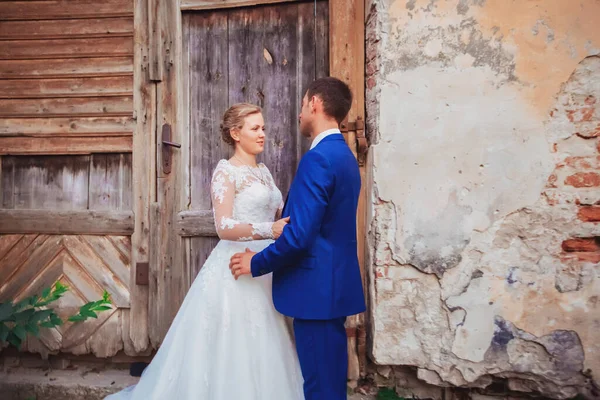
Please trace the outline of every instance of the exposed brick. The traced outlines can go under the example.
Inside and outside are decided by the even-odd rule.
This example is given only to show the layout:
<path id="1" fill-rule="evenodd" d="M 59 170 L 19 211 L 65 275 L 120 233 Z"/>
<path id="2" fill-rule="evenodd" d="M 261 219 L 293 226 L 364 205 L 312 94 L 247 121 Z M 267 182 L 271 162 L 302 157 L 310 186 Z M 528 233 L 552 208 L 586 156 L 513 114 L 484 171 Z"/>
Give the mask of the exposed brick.
<path id="1" fill-rule="evenodd" d="M 564 184 L 571 186 L 578 188 L 589 187 L 596 187 L 600 186 L 600 174 L 593 172 L 580 172 L 566 178 Z"/>
<path id="2" fill-rule="evenodd" d="M 578 261 L 596 263 L 600 263 L 600 252 L 576 252 L 574 253 L 569 253 L 570 258 L 574 258 L 578 260 Z"/>
<path id="3" fill-rule="evenodd" d="M 556 174 L 552 173 L 548 178 L 547 185 L 547 187 L 551 188 L 555 188 L 557 187 L 556 184 L 558 178 Z"/>
<path id="4" fill-rule="evenodd" d="M 591 160 L 592 161 L 594 160 L 587 157 L 573 156 L 571 157 L 567 157 L 564 161 L 568 166 L 576 168 L 581 168 L 588 169 L 592 168 Z"/>
<path id="5" fill-rule="evenodd" d="M 562 243 L 562 247 L 564 251 L 569 252 L 593 252 L 600 251 L 600 237 L 594 237 L 590 238 L 578 238 L 566 240 Z"/>
<path id="6" fill-rule="evenodd" d="M 368 89 L 372 89 L 376 86 L 376 82 L 374 78 L 370 77 L 367 81 L 367 87 Z"/>
<path id="7" fill-rule="evenodd" d="M 566 110 L 568 119 L 572 122 L 576 123 L 581 122 L 586 122 L 592 120 L 594 114 L 595 108 L 590 106 L 585 106 L 587 107 L 582 107 L 578 109 L 572 110 Z"/>
<path id="8" fill-rule="evenodd" d="M 578 212 L 578 216 L 582 221 L 591 222 L 600 222 L 600 206 L 585 206 L 580 208 Z"/>

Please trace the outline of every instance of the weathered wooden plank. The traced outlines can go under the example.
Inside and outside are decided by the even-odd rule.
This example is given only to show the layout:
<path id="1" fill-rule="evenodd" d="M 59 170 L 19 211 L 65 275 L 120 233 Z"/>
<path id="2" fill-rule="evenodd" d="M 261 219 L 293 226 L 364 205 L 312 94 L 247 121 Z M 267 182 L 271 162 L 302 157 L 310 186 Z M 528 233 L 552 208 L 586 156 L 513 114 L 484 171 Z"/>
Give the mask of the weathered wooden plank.
<path id="1" fill-rule="evenodd" d="M 206 10 L 239 7 L 274 4 L 293 2 L 299 2 L 303 0 L 180 0 L 182 10 Z"/>
<path id="2" fill-rule="evenodd" d="M 132 240 L 131 236 L 118 236 L 112 235 L 114 236 L 106 236 L 113 244 L 117 249 L 125 258 L 129 258 L 130 260 L 129 264 L 131 265 L 132 247 Z M 135 217 L 137 222 L 138 216 Z"/>
<path id="3" fill-rule="evenodd" d="M 127 235 L 133 232 L 133 213 L 129 211 L 103 211 L 81 210 L 63 210 L 59 211 L 49 210 L 9 210 L 1 209 L 0 214 L 0 234 L 23 233 L 72 234 L 106 234 Z"/>
<path id="4" fill-rule="evenodd" d="M 133 76 L 118 76 L 116 77 L 79 78 L 29 79 L 14 79 L 0 80 L 0 99 L 8 99 L 31 98 L 37 99 L 46 98 L 95 97 L 101 96 L 105 97 L 110 96 L 131 96 L 133 87 Z"/>
<path id="5" fill-rule="evenodd" d="M 156 133 L 156 91 L 149 81 L 148 68 L 149 51 L 148 0 L 134 0 L 135 11 L 134 16 L 134 60 L 138 70 L 134 78 L 134 111 L 136 118 L 134 141 L 134 147 L 132 157 L 132 168 L 135 172 L 132 176 L 132 206 L 136 217 L 134 232 L 131 238 L 121 237 L 111 237 L 122 253 L 131 254 L 130 283 L 130 311 L 122 314 L 123 321 L 124 352 L 131 355 L 145 351 L 149 348 L 149 337 L 148 328 L 149 318 L 148 311 L 149 291 L 148 286 L 135 284 L 137 262 L 149 262 L 150 203 L 154 196 L 156 190 L 155 171 L 155 152 L 156 146 L 153 139 Z"/>
<path id="6" fill-rule="evenodd" d="M 210 210 L 211 204 L 209 193 L 212 173 L 219 159 L 229 158 L 230 147 L 222 141 L 218 123 L 228 106 L 228 59 L 227 12 L 205 13 L 201 18 L 193 14 L 184 14 L 184 76 L 186 80 L 186 104 L 183 109 L 192 109 L 198 111 L 189 114 L 188 125 L 184 130 L 189 132 L 189 161 L 184 160 L 183 165 L 189 164 L 189 187 L 186 192 L 185 200 L 192 208 Z M 206 259 L 218 241 L 216 237 L 189 238 L 186 243 L 186 265 L 188 269 L 187 288 L 189 287 L 204 264 Z M 213 236 L 216 234 L 211 211 L 203 212 L 185 212 L 178 214 L 178 232 L 185 232 L 187 227 L 191 228 L 191 235 L 203 232 Z M 197 225 L 191 221 L 199 219 L 207 223 Z M 207 229 L 196 230 L 200 225 Z"/>
<path id="7" fill-rule="evenodd" d="M 12 208 L 17 209 L 87 209 L 88 200 L 89 156 L 41 156 L 29 157 L 17 156 L 13 157 L 5 156 L 4 160 L 11 163 L 13 169 L 14 179 L 11 196 L 13 200 Z"/>
<path id="8" fill-rule="evenodd" d="M 197 275 L 199 273 L 210 254 L 219 241 L 219 237 L 190 237 L 190 248 L 191 252 L 190 257 L 190 282 L 193 282 Z"/>
<path id="9" fill-rule="evenodd" d="M 40 295 L 45 288 L 52 287 L 63 275 L 62 269 L 63 265 L 63 252 L 58 249 L 57 254 L 47 265 L 41 265 L 40 270 L 36 271 L 37 275 L 31 275 L 32 279 L 28 281 L 23 281 L 23 285 L 19 287 L 19 291 L 13 298 L 14 302 L 19 302 L 25 298 L 34 295 Z M 28 260 L 19 270 L 18 274 L 22 274 L 25 270 L 30 268 L 29 265 L 30 260 Z M 58 303 L 52 305 L 53 308 L 60 308 Z M 60 317 L 60 314 L 57 309 L 57 313 Z M 65 310 L 61 310 L 64 315 Z M 17 280 L 16 278 L 13 282 Z"/>
<path id="10" fill-rule="evenodd" d="M 23 236 L 18 234 L 14 234 L 16 235 L 1 235 L 0 238 L 0 260 L 5 256 L 8 251 L 10 251 L 17 242 L 22 239 Z"/>
<path id="11" fill-rule="evenodd" d="M 157 199 L 162 211 L 156 228 L 152 227 L 160 235 L 157 246 L 150 251 L 158 251 L 160 255 L 159 261 L 154 267 L 162 271 L 163 275 L 158 277 L 158 285 L 160 289 L 157 296 L 153 295 L 151 286 L 150 304 L 158 302 L 158 319 L 150 318 L 150 335 L 152 344 L 156 347 L 165 335 L 185 295 L 184 284 L 189 274 L 185 274 L 188 267 L 183 265 L 183 241 L 180 236 L 172 233 L 172 224 L 180 206 L 179 196 L 182 186 L 180 170 L 181 160 L 179 152 L 173 150 L 172 167 L 173 174 L 158 173 Z M 161 6 L 160 17 L 163 71 L 163 79 L 157 89 L 157 126 L 162 127 L 164 123 L 171 126 L 173 141 L 181 143 L 182 132 L 179 111 L 184 99 L 181 93 L 182 53 L 181 42 L 178 38 L 182 31 L 180 10 L 176 2 L 160 2 Z M 163 159 L 159 156 L 157 162 L 161 164 Z M 162 147 L 158 145 L 159 155 Z"/>
<path id="12" fill-rule="evenodd" d="M 103 37 L 110 36 L 132 36 L 133 32 L 133 18 L 129 17 L 122 17 L 118 18 L 99 18 L 77 19 L 68 19 L 57 22 L 56 20 L 12 21 L 3 21 L 0 25 L 0 40 L 13 39 L 50 39 L 67 38 L 71 39 L 78 38 Z"/>
<path id="13" fill-rule="evenodd" d="M 62 272 L 72 284 L 71 286 L 76 289 L 83 299 L 84 303 L 87 302 L 99 300 L 102 296 L 104 289 L 98 285 L 98 283 L 83 269 L 79 265 L 67 252 L 64 252 L 65 255 L 62 261 Z"/>
<path id="14" fill-rule="evenodd" d="M 99 285 L 108 291 L 111 296 L 114 305 L 118 307 L 129 307 L 129 291 L 127 286 L 119 280 L 112 270 L 108 268 L 104 260 L 94 252 L 90 246 L 80 238 L 76 236 L 63 236 L 63 242 L 66 249 L 73 258 Z"/>
<path id="15" fill-rule="evenodd" d="M 0 2 L 0 20 L 4 21 L 15 20 L 42 20 L 65 19 L 91 18 L 106 17 L 130 17 L 133 15 L 132 0 L 104 0 L 100 2 L 96 0 L 81 0 L 75 1 L 67 0 L 63 0 L 43 1 L 45 0 L 33 1 L 20 1 Z"/>
<path id="16" fill-rule="evenodd" d="M 89 197 L 88 208 L 96 210 L 109 210 L 113 209 L 124 210 L 131 210 L 131 155 L 124 156 L 120 154 L 94 154 L 91 159 L 90 174 Z"/>
<path id="17" fill-rule="evenodd" d="M 30 235 L 23 235 L 21 239 L 8 251 L 0 261 L 0 282 L 6 282 L 19 267 L 26 261 L 28 254 L 30 254 L 37 248 L 42 245 L 49 236 L 43 235 L 32 234 Z"/>
<path id="18" fill-rule="evenodd" d="M 209 237 L 216 236 L 216 232 L 212 210 L 190 210 L 188 211 L 182 211 L 177 214 L 177 231 L 179 235 L 187 237 L 192 236 L 202 236 Z"/>
<path id="19" fill-rule="evenodd" d="M 9 157 L 0 157 L 0 168 L 1 172 L 0 179 L 0 205 L 4 208 L 14 208 L 14 198 L 13 194 L 14 180 L 14 167 L 13 163 L 14 159 Z"/>
<path id="20" fill-rule="evenodd" d="M 121 315 L 122 310 L 117 310 L 108 317 L 104 323 L 100 325 L 94 333 L 88 336 L 87 342 L 87 346 L 96 357 L 103 358 L 114 356 L 119 351 L 123 349 L 123 345 L 121 321 Z M 86 332 L 90 333 L 90 328 L 88 328 Z M 69 335 L 67 335 L 67 339 L 70 339 Z M 72 334 L 70 330 L 68 334 Z M 110 311 L 105 312 L 110 313 Z"/>
<path id="21" fill-rule="evenodd" d="M 0 99 L 0 117 L 9 118 L 34 118 L 42 116 L 46 118 L 79 116 L 84 117 L 128 117 L 133 115 L 133 105 L 132 96 L 121 96 L 119 97 L 98 97 L 76 98 L 55 98 L 41 99 L 37 98 L 29 99 Z"/>
<path id="22" fill-rule="evenodd" d="M 189 84 L 189 107 L 184 108 L 197 111 L 189 113 L 190 159 L 190 198 L 188 203 L 192 209 L 211 209 L 210 184 L 213 171 L 220 159 L 229 158 L 230 146 L 222 141 L 219 126 L 223 114 L 229 106 L 228 91 L 228 56 L 227 13 L 221 12 L 201 14 L 186 14 L 184 23 L 188 31 L 187 47 L 182 50 L 188 55 L 189 64 L 185 66 Z"/>
<path id="23" fill-rule="evenodd" d="M 0 60 L 0 79 L 11 79 L 48 78 L 89 77 L 124 76 L 131 76 L 133 73 L 133 62 L 132 57 L 101 57 L 99 58 L 88 58 L 75 60 L 71 59 L 27 60 Z"/>
<path id="24" fill-rule="evenodd" d="M 133 56 L 133 41 L 131 36 L 127 37 L 116 37 L 87 38 L 77 39 L 55 39 L 23 40 L 8 40 L 0 41 L 0 59 L 7 60 L 58 59 L 69 58 L 109 57 L 118 56 Z M 77 59 L 72 61 L 76 63 Z"/>
<path id="25" fill-rule="evenodd" d="M 62 238 L 59 236 L 49 236 L 45 241 L 36 248 L 30 246 L 31 251 L 17 258 L 23 262 L 16 264 L 17 268 L 11 276 L 4 280 L 0 280 L 0 301 L 4 301 L 15 298 L 19 292 L 23 290 L 28 283 L 54 259 L 62 249 L 60 245 Z"/>
<path id="26" fill-rule="evenodd" d="M 103 153 L 130 153 L 132 150 L 132 135 L 125 136 L 89 137 L 0 137 L 0 155 L 42 155 L 55 154 L 55 155 Z M 4 183 L 4 176 L 10 176 L 4 173 L 3 180 Z M 5 208 L 13 208 L 11 205 Z"/>
<path id="27" fill-rule="evenodd" d="M 78 346 L 85 342 L 91 336 L 98 333 L 99 328 L 110 318 L 117 312 L 117 308 L 113 308 L 112 310 L 108 310 L 98 314 L 98 319 L 90 319 L 78 324 L 73 324 L 67 331 L 63 333 L 61 347 L 66 350 L 70 350 L 74 347 Z M 111 334 L 104 333 L 108 335 L 107 340 L 117 337 L 114 332 Z M 89 348 L 89 342 L 86 346 L 87 352 L 93 349 Z"/>
<path id="28" fill-rule="evenodd" d="M 129 287 L 130 285 L 130 261 L 129 257 L 124 257 L 105 236 L 95 235 L 84 235 L 79 238 L 90 246 L 94 251 L 103 261 L 124 286 Z"/>
<path id="29" fill-rule="evenodd" d="M 91 134 L 95 134 L 95 136 L 122 136 L 133 131 L 134 123 L 133 118 L 129 117 L 73 117 L 71 118 L 7 118 L 0 120 L 0 136 L 83 136 Z"/>

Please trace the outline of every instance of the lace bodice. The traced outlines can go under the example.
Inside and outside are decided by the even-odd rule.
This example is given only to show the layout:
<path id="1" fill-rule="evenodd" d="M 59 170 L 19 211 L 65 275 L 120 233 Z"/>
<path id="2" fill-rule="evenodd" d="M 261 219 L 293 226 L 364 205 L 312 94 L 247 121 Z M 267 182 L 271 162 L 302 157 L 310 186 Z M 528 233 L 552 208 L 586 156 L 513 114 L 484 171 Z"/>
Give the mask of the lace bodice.
<path id="1" fill-rule="evenodd" d="M 216 228 L 219 238 L 224 240 L 241 241 L 268 239 L 273 239 L 272 227 L 273 223 L 280 213 L 283 205 L 281 193 L 277 187 L 268 169 L 261 163 L 256 169 L 248 166 L 236 166 L 225 160 L 220 160 L 214 172 L 211 186 L 212 202 Z"/>

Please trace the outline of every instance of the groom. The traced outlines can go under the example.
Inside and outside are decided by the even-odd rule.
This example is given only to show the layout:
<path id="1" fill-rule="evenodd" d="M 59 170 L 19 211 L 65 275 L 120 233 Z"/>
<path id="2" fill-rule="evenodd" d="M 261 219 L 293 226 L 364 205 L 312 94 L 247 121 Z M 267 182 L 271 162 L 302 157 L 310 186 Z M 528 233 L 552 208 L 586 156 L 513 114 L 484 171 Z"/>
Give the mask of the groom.
<path id="1" fill-rule="evenodd" d="M 279 312 L 294 319 L 295 342 L 304 379 L 305 400 L 346 400 L 347 367 L 347 338 L 344 324 L 347 317 L 365 311 L 365 303 L 357 255 L 356 213 L 361 182 L 357 163 L 338 127 L 350 110 L 353 95 L 347 85 L 338 79 L 329 77 L 316 80 L 311 83 L 303 99 L 299 121 L 301 134 L 312 139 L 311 149 L 301 160 L 283 211 L 283 217 L 290 217 L 291 222 L 287 225 L 278 240 L 259 253 L 248 252 L 235 254 L 231 259 L 230 268 L 235 277 L 251 273 L 254 278 L 273 272 L 273 299 L 275 307 Z"/>

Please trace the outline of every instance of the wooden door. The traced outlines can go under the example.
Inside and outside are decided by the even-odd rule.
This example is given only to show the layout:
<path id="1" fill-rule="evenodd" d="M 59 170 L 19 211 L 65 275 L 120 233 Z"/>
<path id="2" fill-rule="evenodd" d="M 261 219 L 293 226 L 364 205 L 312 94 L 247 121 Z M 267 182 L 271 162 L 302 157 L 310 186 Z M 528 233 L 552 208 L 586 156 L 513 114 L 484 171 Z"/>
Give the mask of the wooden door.
<path id="1" fill-rule="evenodd" d="M 35 294 L 59 281 L 70 287 L 69 292 L 53 305 L 61 317 L 70 314 L 86 302 L 101 299 L 104 288 L 111 294 L 114 308 L 100 314 L 98 319 L 42 330 L 40 339 L 28 338 L 21 350 L 46 354 L 60 352 L 93 353 L 100 357 L 111 357 L 124 348 L 131 354 L 146 347 L 148 340 L 142 337 L 133 345 L 129 327 L 129 318 L 135 286 L 131 284 L 132 244 L 131 236 L 134 228 L 132 180 L 132 139 L 135 123 L 133 118 L 134 0 L 109 0 L 100 2 L 82 0 L 73 2 L 36 2 L 0 1 L 0 301 L 16 301 Z"/>
<path id="2" fill-rule="evenodd" d="M 224 1 L 184 0 L 165 3 L 155 0 L 157 4 L 151 10 L 151 30 L 157 37 L 150 39 L 150 72 L 159 83 L 157 93 L 157 168 L 156 203 L 151 205 L 149 333 L 154 347 L 160 343 L 194 278 L 217 242 L 211 210 L 209 186 L 213 170 L 219 159 L 230 157 L 230 149 L 220 140 L 219 125 L 224 111 L 233 103 L 247 101 L 263 107 L 267 128 L 267 144 L 261 159 L 270 169 L 280 189 L 286 195 L 300 159 L 310 145 L 299 136 L 297 118 L 306 86 L 317 77 L 332 75 L 346 80 L 356 96 L 348 119 L 342 127 L 349 144 L 356 154 L 360 123 L 364 115 L 364 0 L 303 1 L 299 0 L 228 0 Z M 362 317 L 349 319 L 350 378 L 357 379 L 359 374 L 356 332 L 360 332 Z M 169 141 L 180 143 L 179 149 L 161 143 L 163 131 Z M 364 243 L 364 227 L 358 241 Z M 364 218 L 359 215 L 359 229 Z"/>

